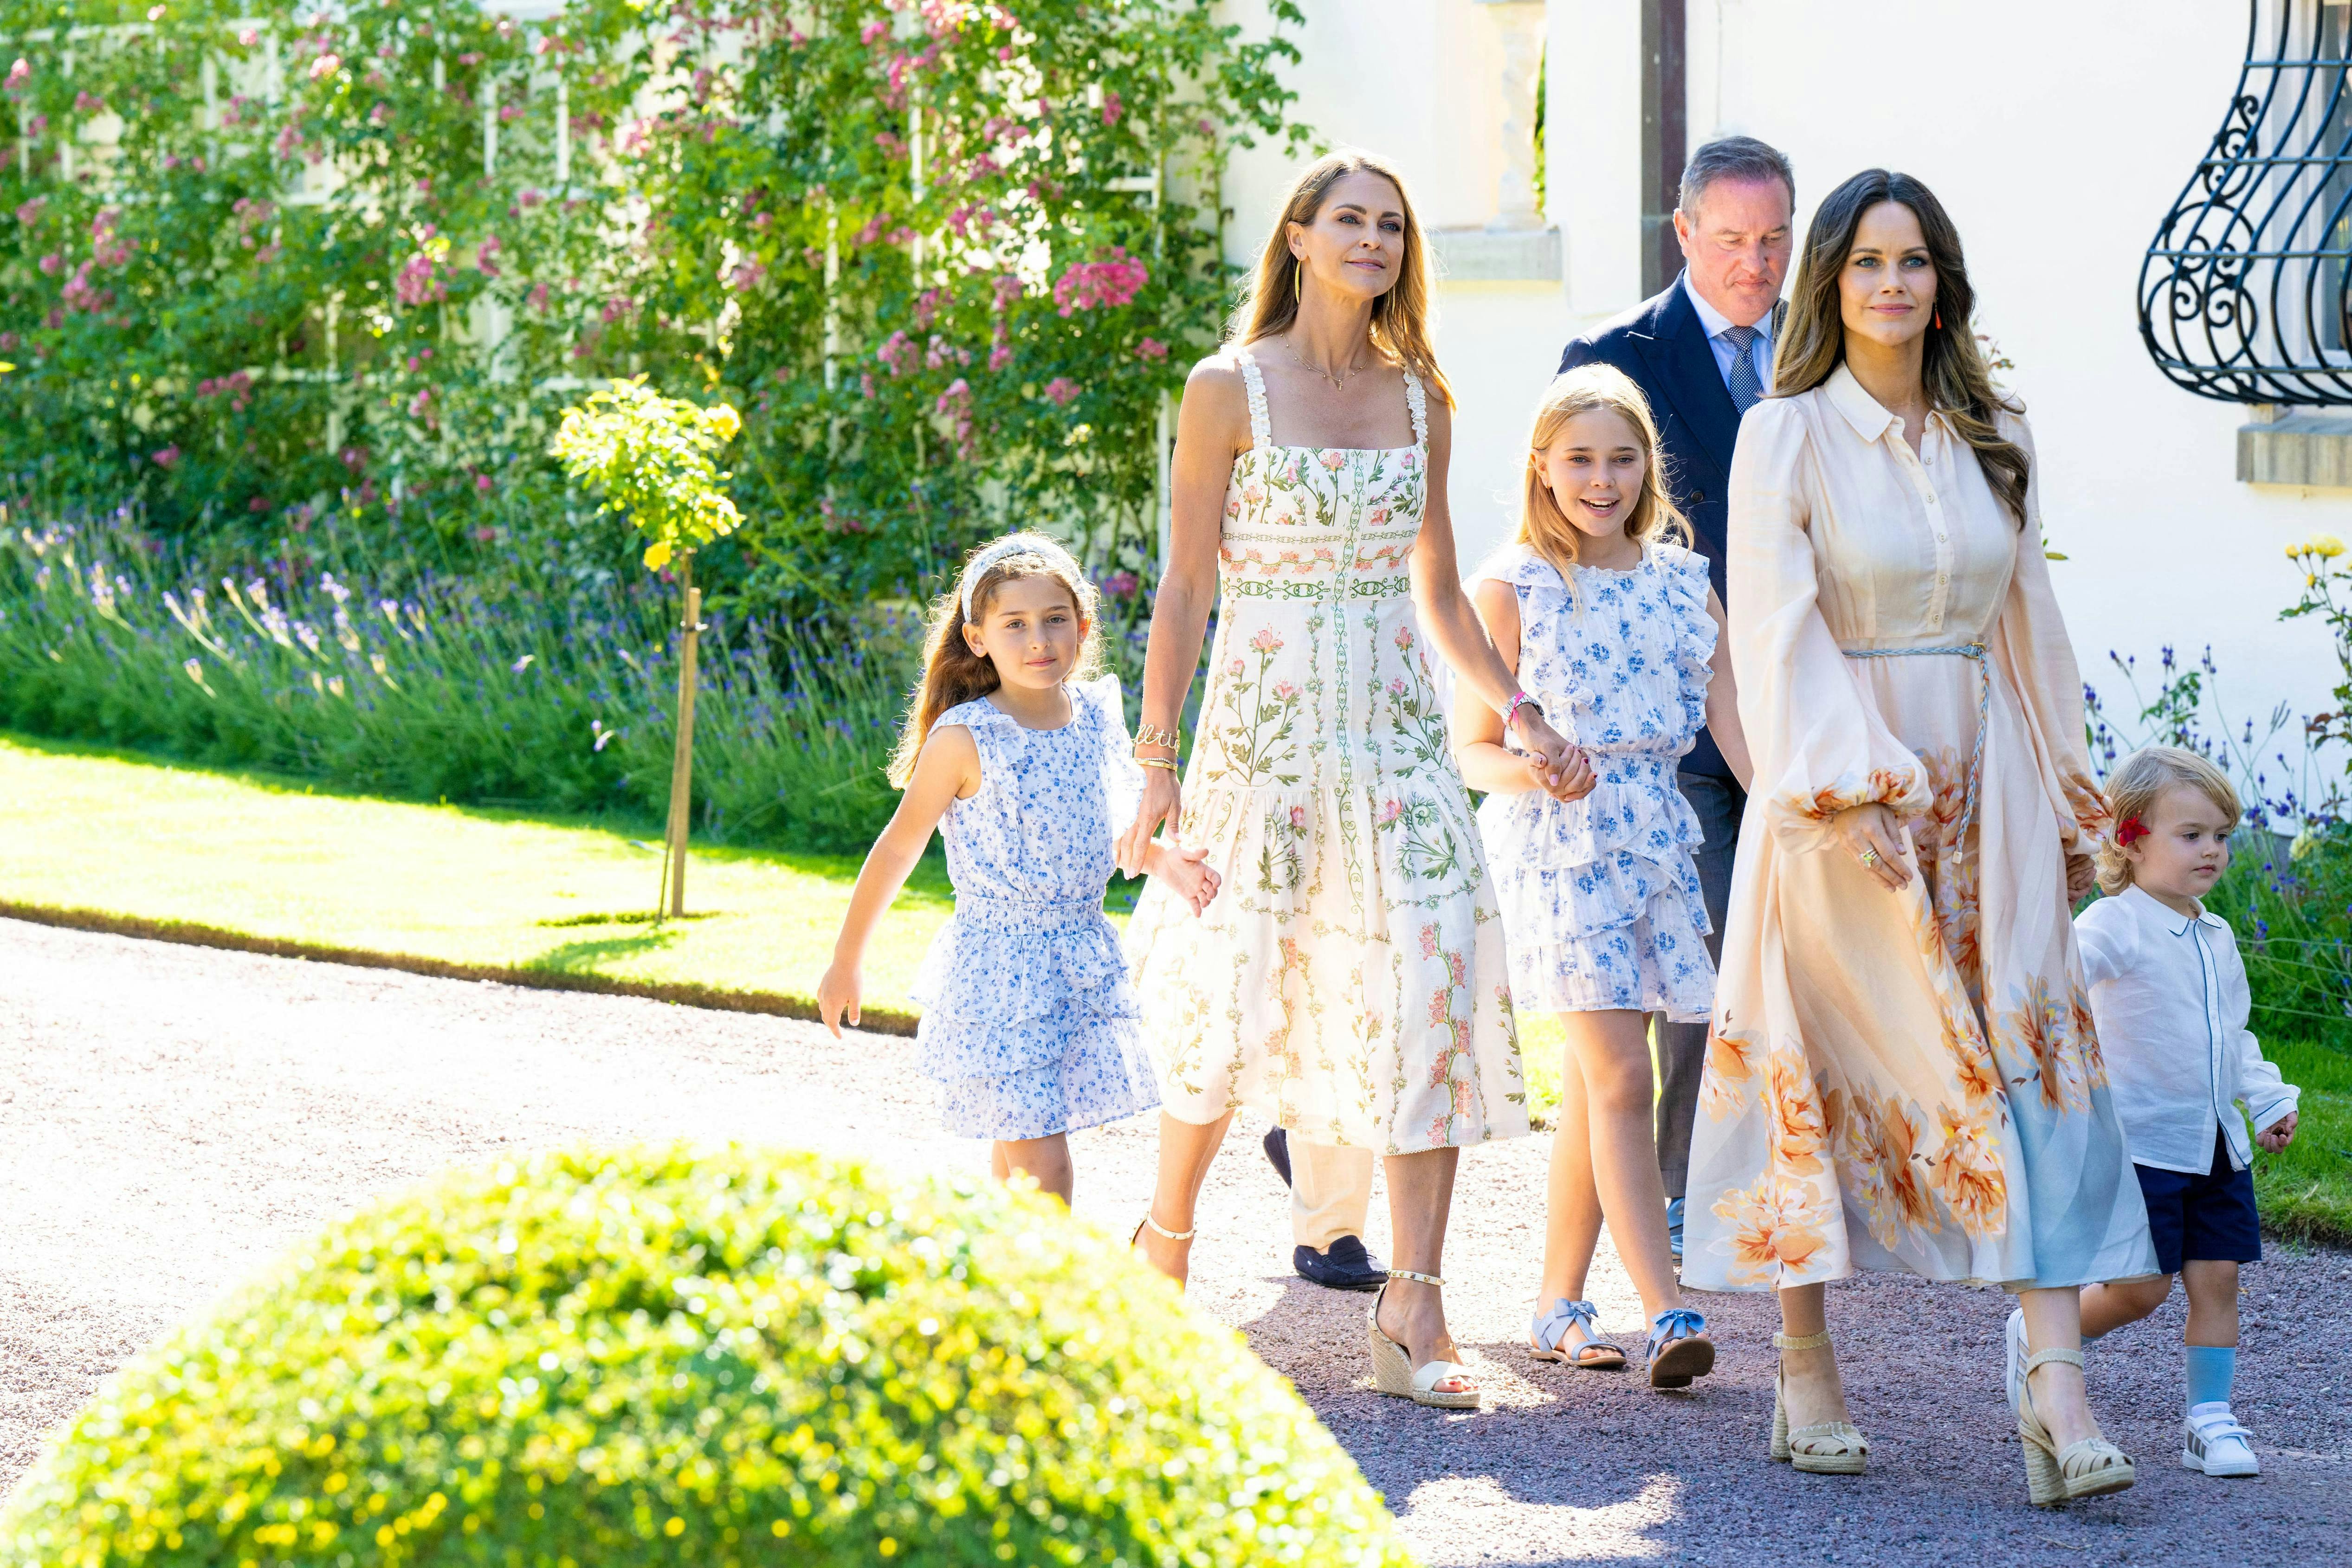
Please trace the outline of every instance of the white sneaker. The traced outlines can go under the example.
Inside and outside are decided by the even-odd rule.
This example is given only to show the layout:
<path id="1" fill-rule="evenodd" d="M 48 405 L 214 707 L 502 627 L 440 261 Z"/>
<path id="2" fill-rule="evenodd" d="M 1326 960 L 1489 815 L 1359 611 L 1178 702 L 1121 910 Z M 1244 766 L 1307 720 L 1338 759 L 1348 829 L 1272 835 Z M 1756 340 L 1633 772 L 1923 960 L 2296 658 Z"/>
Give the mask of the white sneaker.
<path id="1" fill-rule="evenodd" d="M 2181 1458 L 2183 1467 L 2213 1477 L 2250 1477 L 2259 1475 L 2259 1464 L 2250 1446 L 2251 1432 L 2236 1421 L 2226 1401 L 2193 1406 L 2184 1422 L 2184 1448 Z"/>
<path id="2" fill-rule="evenodd" d="M 2021 1368 L 2029 1352 L 2022 1312 L 2020 1307 L 2010 1314 L 2005 1328 L 2004 1383 L 2009 1409 L 2013 1412 L 2018 1408 L 2022 1381 Z"/>

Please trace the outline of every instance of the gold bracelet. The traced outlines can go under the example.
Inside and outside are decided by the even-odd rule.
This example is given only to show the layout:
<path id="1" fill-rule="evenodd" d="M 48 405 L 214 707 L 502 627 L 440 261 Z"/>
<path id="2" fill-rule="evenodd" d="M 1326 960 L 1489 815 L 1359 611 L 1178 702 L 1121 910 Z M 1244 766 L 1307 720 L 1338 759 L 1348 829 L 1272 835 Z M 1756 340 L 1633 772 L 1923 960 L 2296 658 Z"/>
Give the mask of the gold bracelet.
<path id="1" fill-rule="evenodd" d="M 1179 772 L 1180 768 L 1177 761 L 1168 758 L 1139 756 L 1134 759 L 1141 767 L 1164 768 L 1171 772 Z"/>
<path id="2" fill-rule="evenodd" d="M 1164 729 L 1148 723 L 1139 723 L 1136 734 L 1136 744 L 1163 747 L 1181 755 L 1181 734 L 1171 729 Z"/>

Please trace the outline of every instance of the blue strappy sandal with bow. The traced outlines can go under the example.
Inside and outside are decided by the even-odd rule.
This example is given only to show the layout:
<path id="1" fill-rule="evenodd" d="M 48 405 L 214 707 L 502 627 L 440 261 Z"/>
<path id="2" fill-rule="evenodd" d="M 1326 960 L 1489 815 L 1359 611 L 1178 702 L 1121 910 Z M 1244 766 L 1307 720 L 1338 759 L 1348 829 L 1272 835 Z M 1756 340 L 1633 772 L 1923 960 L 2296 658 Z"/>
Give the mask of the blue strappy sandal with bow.
<path id="1" fill-rule="evenodd" d="M 1621 1369 L 1627 1360 L 1622 1347 L 1594 1333 L 1598 1310 L 1590 1301 L 1559 1298 L 1545 1312 L 1531 1321 L 1529 1347 L 1532 1357 L 1582 1369 Z M 1573 1342 L 1567 1337 L 1572 1328 L 1577 1335 Z"/>
<path id="2" fill-rule="evenodd" d="M 1682 1388 L 1712 1370 L 1717 1349 L 1705 1333 L 1706 1324 L 1702 1314 L 1685 1307 L 1664 1311 L 1653 1320 L 1644 1352 L 1651 1386 L 1654 1388 Z"/>

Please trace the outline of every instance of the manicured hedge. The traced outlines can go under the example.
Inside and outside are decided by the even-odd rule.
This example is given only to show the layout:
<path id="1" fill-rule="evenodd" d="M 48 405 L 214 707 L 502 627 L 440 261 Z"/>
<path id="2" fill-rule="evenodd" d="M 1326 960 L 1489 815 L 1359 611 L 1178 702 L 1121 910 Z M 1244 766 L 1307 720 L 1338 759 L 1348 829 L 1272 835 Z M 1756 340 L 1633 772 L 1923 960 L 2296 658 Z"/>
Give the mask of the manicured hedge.
<path id="1" fill-rule="evenodd" d="M 674 1150 L 560 1154 L 455 1175 L 344 1221 L 109 1382 L 0 1516 L 0 1563 L 9 1568 L 125 1568 L 136 1564 L 1385 1564 L 1407 1563 L 1379 1498 L 1290 1389 L 1227 1330 L 1202 1321 L 1118 1246 L 1034 1198 L 977 1182 L 914 1182 L 807 1155 Z"/>

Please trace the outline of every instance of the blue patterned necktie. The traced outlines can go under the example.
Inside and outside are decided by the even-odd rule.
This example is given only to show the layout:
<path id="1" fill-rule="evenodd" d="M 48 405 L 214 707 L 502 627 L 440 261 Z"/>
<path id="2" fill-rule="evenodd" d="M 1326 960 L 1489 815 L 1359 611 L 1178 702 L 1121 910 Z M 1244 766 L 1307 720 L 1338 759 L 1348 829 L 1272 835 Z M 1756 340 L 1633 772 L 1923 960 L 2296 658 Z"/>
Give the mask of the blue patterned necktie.
<path id="1" fill-rule="evenodd" d="M 1733 345 L 1735 353 L 1729 375 L 1728 389 L 1737 412 L 1743 416 L 1762 396 L 1762 389 L 1750 348 L 1759 334 L 1756 328 L 1733 325 L 1725 328 L 1720 335 Z"/>

